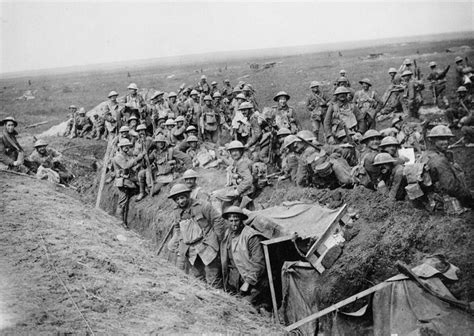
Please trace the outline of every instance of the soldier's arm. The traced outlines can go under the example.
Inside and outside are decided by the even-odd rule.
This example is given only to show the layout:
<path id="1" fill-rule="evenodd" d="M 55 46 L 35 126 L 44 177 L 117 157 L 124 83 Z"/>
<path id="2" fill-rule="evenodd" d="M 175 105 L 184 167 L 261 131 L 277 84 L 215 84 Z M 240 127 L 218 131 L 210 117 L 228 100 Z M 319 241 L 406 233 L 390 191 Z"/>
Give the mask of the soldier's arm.
<path id="1" fill-rule="evenodd" d="M 324 120 L 324 128 L 326 136 L 326 138 L 333 136 L 332 131 L 332 124 L 333 110 L 333 106 L 334 105 L 330 104 L 326 113 Z"/>
<path id="2" fill-rule="evenodd" d="M 60 162 L 62 160 L 63 156 L 60 152 L 53 148 L 50 148 L 51 155 L 53 159 L 53 162 Z"/>
<path id="3" fill-rule="evenodd" d="M 219 242 L 221 242 L 224 236 L 226 228 L 225 221 L 221 216 L 218 211 L 214 208 L 210 202 L 202 202 L 204 203 L 203 208 L 203 214 L 208 221 L 212 227 L 218 238 Z"/>
<path id="4" fill-rule="evenodd" d="M 248 141 L 246 145 L 247 149 L 248 148 L 252 146 L 260 139 L 262 132 L 260 125 L 258 125 L 258 121 L 257 121 L 254 119 L 251 123 L 251 129 L 252 133 L 251 137 Z"/>
<path id="5" fill-rule="evenodd" d="M 11 166 L 14 162 L 14 160 L 9 157 L 6 153 L 6 151 L 5 147 L 3 143 L 3 140 L 0 136 L 0 162 L 4 163 L 6 165 Z"/>
<path id="6" fill-rule="evenodd" d="M 393 201 L 397 200 L 397 195 L 399 191 L 402 186 L 403 178 L 404 178 L 403 173 L 403 169 L 399 168 L 396 166 L 392 169 L 395 169 L 394 177 L 391 188 L 390 187 L 389 194 L 389 199 Z"/>
<path id="7" fill-rule="evenodd" d="M 266 268 L 264 255 L 262 245 L 261 246 L 262 237 L 258 236 L 254 236 L 249 239 L 248 244 L 248 250 L 250 258 L 253 264 L 259 266 L 256 268 L 252 278 L 255 279 L 243 279 L 251 285 L 255 285 L 264 274 Z"/>
<path id="8" fill-rule="evenodd" d="M 245 163 L 247 162 L 240 162 L 238 168 L 238 173 L 242 181 L 238 184 L 236 189 L 239 195 L 241 195 L 252 187 L 253 182 L 253 178 L 250 167 Z"/>

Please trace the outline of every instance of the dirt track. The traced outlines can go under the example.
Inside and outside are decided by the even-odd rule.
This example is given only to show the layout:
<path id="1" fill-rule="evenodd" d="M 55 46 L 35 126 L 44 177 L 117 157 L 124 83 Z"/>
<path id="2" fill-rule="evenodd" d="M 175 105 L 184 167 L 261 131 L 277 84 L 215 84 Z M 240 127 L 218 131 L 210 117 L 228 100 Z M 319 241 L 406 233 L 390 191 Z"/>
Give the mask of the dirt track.
<path id="1" fill-rule="evenodd" d="M 0 172 L 0 216 L 3 220 L 0 235 L 0 333 L 8 335 L 43 334 L 87 334 L 87 322 L 95 334 L 168 334 L 225 333 L 275 334 L 281 332 L 271 322 L 255 313 L 252 307 L 220 291 L 212 289 L 178 271 L 153 255 L 147 243 L 132 232 L 128 232 L 119 227 L 116 219 L 103 212 L 91 209 L 72 197 L 65 194 L 62 189 L 45 182 Z M 75 307 L 74 302 L 82 313 L 84 320 Z M 70 299 L 61 279 L 71 294 Z"/>

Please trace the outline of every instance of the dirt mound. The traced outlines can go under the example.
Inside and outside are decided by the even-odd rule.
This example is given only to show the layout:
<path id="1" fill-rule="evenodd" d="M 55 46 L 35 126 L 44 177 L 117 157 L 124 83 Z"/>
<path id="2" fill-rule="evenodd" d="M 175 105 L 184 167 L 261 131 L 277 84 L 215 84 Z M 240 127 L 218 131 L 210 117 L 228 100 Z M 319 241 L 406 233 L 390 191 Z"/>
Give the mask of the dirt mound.
<path id="1" fill-rule="evenodd" d="M 87 334 L 87 322 L 95 334 L 128 334 L 237 333 L 263 334 L 280 332 L 278 328 L 254 312 L 251 306 L 218 290 L 212 289 L 177 270 L 155 256 L 149 247 L 149 243 L 138 237 L 135 233 L 125 231 L 118 226 L 117 220 L 101 211 L 94 210 L 72 197 L 61 192 L 63 189 L 42 181 L 0 172 L 0 216 L 3 220 L 0 241 L 0 256 L 2 272 L 0 279 L 0 314 L 9 311 L 9 317 L 0 316 L 4 334 L 61 334 L 70 333 Z"/>

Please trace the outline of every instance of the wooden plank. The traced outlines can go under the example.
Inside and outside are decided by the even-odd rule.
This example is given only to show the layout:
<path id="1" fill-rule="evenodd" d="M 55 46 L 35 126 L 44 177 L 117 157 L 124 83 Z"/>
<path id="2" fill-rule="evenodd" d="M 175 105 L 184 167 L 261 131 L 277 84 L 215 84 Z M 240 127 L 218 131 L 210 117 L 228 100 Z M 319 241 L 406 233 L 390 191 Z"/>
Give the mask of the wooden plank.
<path id="1" fill-rule="evenodd" d="M 386 287 L 392 284 L 392 282 L 383 282 L 379 284 L 359 293 L 352 296 L 329 307 L 319 312 L 315 313 L 292 324 L 284 328 L 288 332 L 289 332 L 303 325 L 312 321 L 320 318 L 332 312 L 361 298 L 373 293 Z"/>
<path id="2" fill-rule="evenodd" d="M 264 252 L 266 264 L 267 272 L 270 288 L 274 315 L 277 322 L 280 323 L 279 319 L 275 290 L 273 280 L 272 272 L 269 253 L 268 249 L 268 245 L 263 245 Z"/>
<path id="3" fill-rule="evenodd" d="M 50 121 L 42 121 L 44 122 L 40 122 L 32 124 L 26 126 L 25 129 L 37 127 L 38 126 L 43 125 L 49 122 Z"/>
<path id="4" fill-rule="evenodd" d="M 330 235 L 332 230 L 333 229 L 335 225 L 339 225 L 339 221 L 343 216 L 345 212 L 347 205 L 346 203 L 340 210 L 337 216 L 331 224 L 329 224 L 322 236 L 318 238 L 318 240 L 313 244 L 309 250 L 306 255 L 307 258 L 316 251 L 320 244 L 324 242 L 328 235 Z"/>
<path id="5" fill-rule="evenodd" d="M 107 168 L 110 159 L 110 155 L 113 145 L 112 147 L 113 140 L 113 136 L 109 135 L 109 140 L 107 144 L 106 152 L 104 157 L 100 180 L 99 185 L 98 191 L 95 208 L 99 209 L 103 190 L 104 189 L 106 172 Z"/>
<path id="6" fill-rule="evenodd" d="M 296 234 L 291 235 L 285 236 L 284 236 L 276 238 L 263 241 L 260 243 L 266 246 L 269 245 L 282 242 L 285 241 L 292 240 L 295 236 L 296 238 Z"/>

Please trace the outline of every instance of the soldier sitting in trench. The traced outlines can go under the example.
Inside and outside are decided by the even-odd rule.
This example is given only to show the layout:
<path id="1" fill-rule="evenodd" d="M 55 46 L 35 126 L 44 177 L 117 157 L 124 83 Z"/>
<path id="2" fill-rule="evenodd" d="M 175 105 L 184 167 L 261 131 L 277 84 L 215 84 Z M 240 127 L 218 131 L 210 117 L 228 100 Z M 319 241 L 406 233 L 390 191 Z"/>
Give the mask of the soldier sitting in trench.
<path id="1" fill-rule="evenodd" d="M 29 162 L 38 166 L 37 176 L 42 179 L 45 178 L 57 183 L 68 184 L 73 178 L 73 174 L 69 172 L 62 162 L 62 154 L 56 150 L 48 147 L 48 143 L 44 139 L 39 139 L 34 144 L 35 150 L 29 155 Z"/>

